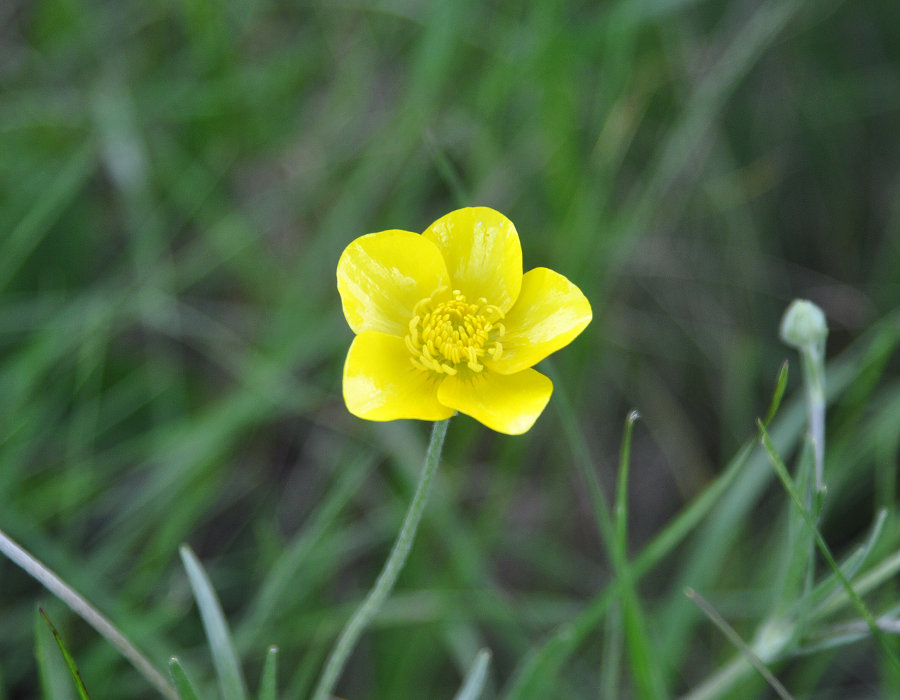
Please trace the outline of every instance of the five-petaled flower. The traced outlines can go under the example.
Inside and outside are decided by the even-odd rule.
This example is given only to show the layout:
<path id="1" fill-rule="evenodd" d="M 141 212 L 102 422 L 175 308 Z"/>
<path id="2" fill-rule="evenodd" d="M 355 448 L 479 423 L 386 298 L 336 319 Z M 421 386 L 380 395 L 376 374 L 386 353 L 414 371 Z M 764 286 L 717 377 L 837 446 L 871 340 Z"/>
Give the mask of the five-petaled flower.
<path id="1" fill-rule="evenodd" d="M 580 290 L 565 277 L 547 268 L 535 268 L 523 275 L 521 246 L 515 227 L 505 216 L 487 207 L 455 210 L 436 221 L 422 235 L 397 229 L 364 235 L 346 246 L 337 266 L 337 283 L 346 319 L 356 336 L 346 358 L 343 380 L 344 399 L 351 414 L 377 422 L 405 418 L 441 421 L 459 410 L 500 433 L 519 434 L 529 430 L 546 405 L 552 392 L 552 381 L 530 367 L 573 340 L 591 322 L 591 306 Z"/>

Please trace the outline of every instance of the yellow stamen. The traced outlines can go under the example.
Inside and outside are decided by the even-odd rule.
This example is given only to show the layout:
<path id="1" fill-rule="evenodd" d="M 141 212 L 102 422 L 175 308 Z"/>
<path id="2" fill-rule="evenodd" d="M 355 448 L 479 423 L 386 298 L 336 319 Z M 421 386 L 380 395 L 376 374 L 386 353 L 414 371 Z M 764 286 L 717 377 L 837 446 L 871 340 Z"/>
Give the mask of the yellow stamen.
<path id="1" fill-rule="evenodd" d="M 458 290 L 449 291 L 443 287 L 429 298 L 421 300 L 415 307 L 409 325 L 409 333 L 405 339 L 406 348 L 410 351 L 412 364 L 417 368 L 441 374 L 455 375 L 463 366 L 476 373 L 484 369 L 482 358 L 500 359 L 502 352 L 501 339 L 506 331 L 501 321 L 505 316 L 496 306 L 490 305 L 483 297 L 472 303 Z"/>

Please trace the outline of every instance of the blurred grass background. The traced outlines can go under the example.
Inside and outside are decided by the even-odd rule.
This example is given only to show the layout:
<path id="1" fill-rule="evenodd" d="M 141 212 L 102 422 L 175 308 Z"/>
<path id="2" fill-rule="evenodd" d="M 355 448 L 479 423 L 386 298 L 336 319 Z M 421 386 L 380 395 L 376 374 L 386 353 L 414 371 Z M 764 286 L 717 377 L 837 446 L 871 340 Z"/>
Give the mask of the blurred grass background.
<path id="1" fill-rule="evenodd" d="M 0 7 L 0 525 L 113 618 L 161 666 L 174 653 L 212 693 L 212 667 L 176 548 L 188 541 L 207 567 L 228 615 L 253 688 L 268 644 L 278 644 L 284 698 L 307 694 L 335 634 L 375 577 L 405 509 L 427 440 L 427 426 L 415 423 L 367 424 L 348 415 L 341 400 L 340 372 L 351 337 L 340 310 L 333 271 L 342 248 L 359 234 L 391 228 L 419 231 L 457 205 L 482 204 L 504 211 L 520 230 L 526 267 L 548 266 L 575 281 L 593 302 L 594 322 L 576 342 L 547 363 L 557 394 L 533 430 L 520 439 L 496 435 L 465 417 L 452 421 L 442 469 L 417 543 L 392 599 L 353 657 L 338 692 L 346 698 L 450 698 L 480 646 L 494 653 L 487 697 L 502 697 L 530 653 L 595 601 L 612 579 L 577 462 L 585 460 L 611 494 L 626 412 L 639 409 L 632 456 L 630 550 L 634 556 L 727 465 L 764 413 L 781 361 L 795 356 L 776 339 L 779 314 L 796 295 L 815 300 L 828 315 L 836 391 L 829 415 L 827 537 L 838 554 L 848 552 L 881 505 L 889 509 L 885 549 L 897 548 L 900 535 L 895 509 L 900 428 L 900 368 L 894 352 L 900 333 L 900 4 L 887 0 L 635 0 L 543 3 L 395 0 L 360 2 L 6 0 Z M 787 499 L 764 464 L 641 581 L 657 666 L 670 694 L 695 686 L 732 652 L 681 591 L 688 584 L 700 590 L 748 638 L 766 605 Z M 106 643 L 12 564 L 0 563 L 0 698 L 38 696 L 33 617 L 37 602 L 49 609 L 95 697 L 152 698 L 147 685 Z M 898 687 L 866 641 L 780 665 L 777 674 L 800 697 L 873 697 Z M 596 697 L 604 628 L 602 621 L 566 658 L 544 697 Z M 801 432 L 797 362 L 781 427 L 786 450 Z M 766 697 L 765 685 L 750 679 L 735 697 Z M 623 660 L 623 697 L 634 688 Z"/>

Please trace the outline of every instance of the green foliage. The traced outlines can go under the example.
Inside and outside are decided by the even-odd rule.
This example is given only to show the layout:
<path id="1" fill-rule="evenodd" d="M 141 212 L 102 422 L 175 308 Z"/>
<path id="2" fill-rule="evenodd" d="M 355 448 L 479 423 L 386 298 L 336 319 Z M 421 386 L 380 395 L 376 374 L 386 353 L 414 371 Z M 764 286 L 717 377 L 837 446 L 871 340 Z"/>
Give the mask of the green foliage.
<path id="1" fill-rule="evenodd" d="M 71 682 L 74 686 L 81 700 L 89 700 L 90 697 L 74 659 L 68 650 L 62 638 L 43 609 L 38 609 L 39 616 L 46 625 L 55 640 L 59 650 L 62 654 L 70 677 Z M 43 649 L 39 655 L 46 657 Z"/>
<path id="2" fill-rule="evenodd" d="M 267 653 L 264 667 L 261 676 L 260 689 L 258 695 L 259 700 L 277 700 L 277 659 L 278 651 L 277 647 L 271 646 Z"/>
<path id="3" fill-rule="evenodd" d="M 222 697 L 226 700 L 245 700 L 248 696 L 239 660 L 235 652 L 231 634 L 215 592 L 202 566 L 188 545 L 182 545 L 179 552 L 191 586 L 202 620 L 212 658 L 217 674 Z"/>
<path id="4" fill-rule="evenodd" d="M 71 657 L 67 651 L 60 653 L 65 647 L 61 639 L 42 610 L 38 608 L 35 612 L 34 632 L 35 636 L 35 657 L 38 669 L 42 696 L 51 700 L 69 700 L 75 697 L 75 686 L 82 681 L 76 672 L 77 683 L 73 686 L 73 676 L 68 662 Z"/>
<path id="5" fill-rule="evenodd" d="M 199 700 L 198 694 L 188 677 L 186 672 L 179 661 L 176 657 L 172 657 L 169 662 L 169 672 L 180 700 Z"/>
<path id="6" fill-rule="evenodd" d="M 454 700 L 476 700 L 481 697 L 487 678 L 488 668 L 491 656 L 490 651 L 486 649 L 482 649 L 476 657 L 465 679 L 461 688 L 455 696 Z"/>
<path id="7" fill-rule="evenodd" d="M 520 439 L 492 435 L 463 417 L 455 419 L 415 544 L 395 588 L 358 644 L 334 692 L 344 698 L 454 697 L 539 698 L 719 693 L 720 697 L 768 697 L 772 688 L 683 591 L 694 589 L 794 696 L 846 697 L 858 683 L 880 697 L 896 697 L 898 528 L 900 196 L 899 5 L 889 2 L 770 0 L 751 4 L 672 0 L 543 3 L 493 2 L 272 3 L 10 0 L 0 15 L 0 527 L 107 616 L 187 698 L 257 689 L 265 699 L 288 698 L 309 698 L 334 640 L 378 575 L 410 500 L 427 442 L 427 427 L 412 423 L 366 424 L 347 415 L 341 400 L 340 371 L 350 339 L 335 288 L 334 268 L 342 247 L 359 234 L 397 227 L 418 230 L 459 204 L 493 205 L 516 222 L 528 267 L 546 266 L 569 276 L 593 302 L 594 323 L 548 367 L 556 392 L 537 426 Z M 39 584 L 4 560 L 0 562 L 0 697 L 77 697 L 65 660 L 33 609 L 50 598 Z M 809 509 L 797 467 L 813 464 L 798 355 L 778 341 L 779 318 L 795 296 L 815 301 L 828 320 L 825 484 L 820 513 Z M 67 647 L 95 697 L 148 698 L 155 691 L 100 633 L 60 621 Z M 622 463 L 622 422 L 633 408 L 641 413 Z M 176 553 L 186 541 L 205 564 L 184 566 Z M 769 455 L 777 456 L 804 507 L 797 506 Z M 754 438 L 762 416 L 770 450 Z"/>

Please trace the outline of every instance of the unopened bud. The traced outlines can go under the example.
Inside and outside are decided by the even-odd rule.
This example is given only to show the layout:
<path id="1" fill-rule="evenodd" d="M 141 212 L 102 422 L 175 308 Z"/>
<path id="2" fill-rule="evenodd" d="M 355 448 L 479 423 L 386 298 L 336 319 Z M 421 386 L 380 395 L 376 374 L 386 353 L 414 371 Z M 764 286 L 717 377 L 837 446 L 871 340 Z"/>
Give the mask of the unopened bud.
<path id="1" fill-rule="evenodd" d="M 792 302 L 785 312 L 781 322 L 780 331 L 780 338 L 788 345 L 799 349 L 824 341 L 828 334 L 828 330 L 824 313 L 818 306 L 807 300 L 797 299 Z"/>

